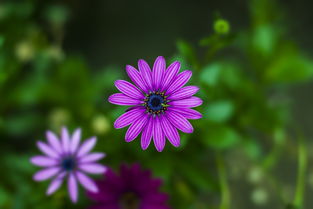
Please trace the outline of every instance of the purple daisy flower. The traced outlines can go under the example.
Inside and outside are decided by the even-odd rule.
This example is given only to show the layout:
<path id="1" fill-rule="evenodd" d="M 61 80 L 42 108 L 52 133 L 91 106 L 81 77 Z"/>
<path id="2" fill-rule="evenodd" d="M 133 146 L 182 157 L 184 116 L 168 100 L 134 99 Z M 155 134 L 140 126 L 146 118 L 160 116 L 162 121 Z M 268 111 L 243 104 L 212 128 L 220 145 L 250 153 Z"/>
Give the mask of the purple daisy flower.
<path id="1" fill-rule="evenodd" d="M 99 193 L 88 192 L 88 196 L 93 200 L 96 201 L 96 205 L 89 208 L 90 209 L 169 209 L 166 203 L 168 199 L 168 195 L 159 191 L 162 181 L 161 179 L 155 179 L 151 177 L 151 172 L 148 170 L 142 170 L 139 164 L 135 164 L 128 167 L 126 165 L 122 165 L 120 169 L 120 175 L 118 175 L 110 169 L 105 173 L 103 180 L 96 181 L 99 189 Z"/>
<path id="2" fill-rule="evenodd" d="M 130 65 L 125 66 L 128 75 L 135 85 L 123 80 L 116 80 L 115 85 L 121 93 L 112 94 L 109 98 L 109 102 L 113 104 L 131 106 L 128 110 L 115 121 L 114 127 L 118 129 L 131 125 L 126 133 L 125 138 L 126 142 L 133 141 L 142 131 L 141 140 L 141 146 L 143 150 L 147 149 L 153 136 L 153 140 L 156 148 L 160 153 L 163 150 L 166 142 L 165 137 L 169 140 L 172 145 L 176 147 L 180 146 L 180 137 L 177 128 L 183 132 L 188 133 L 193 133 L 193 127 L 187 119 L 198 119 L 202 117 L 200 113 L 190 108 L 196 107 L 202 104 L 202 99 L 192 96 L 200 89 L 196 86 L 190 86 L 182 87 L 188 82 L 192 75 L 192 72 L 188 70 L 179 73 L 180 67 L 180 62 L 176 61 L 166 68 L 165 59 L 160 55 L 155 61 L 152 71 L 147 63 L 142 59 L 138 61 L 138 65 L 139 71 Z"/>
<path id="3" fill-rule="evenodd" d="M 39 141 L 37 143 L 37 147 L 45 154 L 30 158 L 33 164 L 44 168 L 35 174 L 32 178 L 36 181 L 42 181 L 53 178 L 47 190 L 47 195 L 50 195 L 56 191 L 62 184 L 65 178 L 67 177 L 69 194 L 72 202 L 77 202 L 78 196 L 78 187 L 77 180 L 86 190 L 94 192 L 98 192 L 98 188 L 92 179 L 88 177 L 85 173 L 94 174 L 103 174 L 108 168 L 95 162 L 106 156 L 104 153 L 89 153 L 96 144 L 96 137 L 92 137 L 80 145 L 81 129 L 76 129 L 71 137 L 65 127 L 63 127 L 61 132 L 61 141 L 52 131 L 47 131 L 46 136 L 49 144 Z"/>

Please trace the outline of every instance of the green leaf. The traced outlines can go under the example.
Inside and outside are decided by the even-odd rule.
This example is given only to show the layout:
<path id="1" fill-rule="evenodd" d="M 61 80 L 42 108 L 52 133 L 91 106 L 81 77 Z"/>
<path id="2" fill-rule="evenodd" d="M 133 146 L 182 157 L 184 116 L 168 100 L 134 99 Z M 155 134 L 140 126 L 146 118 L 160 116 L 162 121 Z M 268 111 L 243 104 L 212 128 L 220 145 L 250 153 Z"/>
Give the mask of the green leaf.
<path id="1" fill-rule="evenodd" d="M 200 78 L 202 82 L 212 87 L 216 86 L 218 83 L 220 77 L 221 71 L 221 65 L 218 63 L 215 63 L 208 65 L 202 69 L 201 76 Z"/>
<path id="2" fill-rule="evenodd" d="M 312 79 L 313 75 L 313 63 L 310 58 L 306 57 L 305 55 L 299 54 L 296 50 L 292 49 L 285 49 L 271 65 L 267 70 L 266 68 L 265 76 L 268 81 L 272 82 L 287 83 L 291 83 L 305 81 Z"/>
<path id="3" fill-rule="evenodd" d="M 210 104 L 206 107 L 205 106 L 204 118 L 213 122 L 221 123 L 225 122 L 230 119 L 234 112 L 234 106 L 231 100 L 222 100 L 220 101 L 216 101 Z"/>
<path id="4" fill-rule="evenodd" d="M 228 126 L 219 126 L 215 127 L 211 127 L 211 128 L 203 138 L 202 136 L 203 143 L 206 145 L 211 147 L 215 149 L 225 149 L 230 148 L 236 145 L 241 140 L 241 136 L 232 128 Z"/>
<path id="5" fill-rule="evenodd" d="M 199 66 L 196 54 L 196 52 L 193 46 L 187 42 L 182 40 L 178 40 L 180 41 L 177 41 L 177 47 L 180 55 L 189 63 L 195 68 L 199 68 L 197 67 Z"/>

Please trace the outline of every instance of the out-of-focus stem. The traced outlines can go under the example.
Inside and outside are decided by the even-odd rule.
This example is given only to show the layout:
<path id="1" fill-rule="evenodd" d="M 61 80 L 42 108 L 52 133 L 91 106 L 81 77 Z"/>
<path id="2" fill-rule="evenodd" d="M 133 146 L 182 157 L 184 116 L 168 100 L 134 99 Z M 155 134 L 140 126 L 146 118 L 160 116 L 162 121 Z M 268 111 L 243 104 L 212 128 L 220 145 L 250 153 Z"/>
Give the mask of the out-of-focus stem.
<path id="1" fill-rule="evenodd" d="M 216 157 L 217 163 L 218 173 L 219 177 L 219 181 L 221 189 L 221 200 L 220 209 L 229 209 L 230 207 L 230 195 L 229 186 L 227 180 L 227 176 L 224 162 L 220 153 L 217 153 Z"/>
<path id="2" fill-rule="evenodd" d="M 307 166 L 307 150 L 305 146 L 304 139 L 302 138 L 299 139 L 298 156 L 298 172 L 296 190 L 294 200 L 294 206 L 299 209 L 303 208 L 303 199 L 305 187 L 305 181 Z"/>

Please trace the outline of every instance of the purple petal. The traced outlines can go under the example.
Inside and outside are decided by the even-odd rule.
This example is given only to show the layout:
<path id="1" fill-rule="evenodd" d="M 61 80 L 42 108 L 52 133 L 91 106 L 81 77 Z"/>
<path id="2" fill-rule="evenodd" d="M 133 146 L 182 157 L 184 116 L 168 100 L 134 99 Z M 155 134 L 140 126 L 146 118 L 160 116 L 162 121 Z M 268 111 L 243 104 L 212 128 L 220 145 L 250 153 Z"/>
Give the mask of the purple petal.
<path id="1" fill-rule="evenodd" d="M 163 76 L 164 73 L 166 68 L 166 64 L 165 60 L 162 56 L 158 56 L 160 57 L 157 57 L 154 63 L 152 73 L 153 82 L 154 90 L 156 91 L 160 88 Z"/>
<path id="2" fill-rule="evenodd" d="M 170 84 L 172 83 L 173 79 L 177 74 L 179 72 L 180 68 L 181 67 L 180 62 L 176 61 L 174 62 L 169 66 L 165 72 L 161 86 L 161 90 L 162 92 L 167 89 Z"/>
<path id="3" fill-rule="evenodd" d="M 149 116 L 149 119 L 148 119 L 146 127 L 143 129 L 141 139 L 141 146 L 143 150 L 146 150 L 148 147 L 151 141 L 152 136 L 153 132 L 152 134 L 153 126 L 153 116 Z"/>
<path id="4" fill-rule="evenodd" d="M 76 204 L 78 197 L 78 192 L 77 181 L 74 175 L 74 173 L 70 173 L 68 181 L 68 189 L 70 198 L 74 204 L 75 202 Z"/>
<path id="5" fill-rule="evenodd" d="M 85 189 L 91 192 L 97 193 L 98 191 L 98 189 L 96 185 L 93 180 L 81 172 L 77 171 L 76 174 L 78 180 Z"/>
<path id="6" fill-rule="evenodd" d="M 38 148 L 45 154 L 50 157 L 55 158 L 59 158 L 59 156 L 57 152 L 49 146 L 43 142 L 39 141 L 37 143 Z"/>
<path id="7" fill-rule="evenodd" d="M 70 136 L 68 132 L 67 128 L 63 127 L 61 133 L 62 144 L 63 150 L 64 153 L 68 153 L 70 149 Z"/>
<path id="8" fill-rule="evenodd" d="M 149 91 L 145 84 L 145 83 L 142 78 L 140 74 L 137 70 L 137 69 L 130 65 L 127 65 L 126 68 L 127 73 L 129 77 L 133 82 L 136 86 L 137 86 L 143 91 L 147 93 L 149 93 Z"/>
<path id="9" fill-rule="evenodd" d="M 168 95 L 170 95 L 174 92 L 178 90 L 182 87 L 188 82 L 192 75 L 192 72 L 188 70 L 187 70 L 185 71 L 184 71 L 176 76 L 173 81 L 171 85 L 170 85 L 166 91 L 167 96 Z"/>
<path id="10" fill-rule="evenodd" d="M 165 135 L 173 146 L 177 147 L 180 146 L 180 138 L 179 134 L 177 130 L 168 120 L 164 115 L 161 119 L 161 121 L 162 129 Z"/>
<path id="11" fill-rule="evenodd" d="M 31 158 L 31 163 L 33 163 L 35 165 L 43 167 L 49 167 L 54 166 L 58 164 L 58 161 L 56 159 L 44 156 L 36 156 Z"/>
<path id="12" fill-rule="evenodd" d="M 105 154 L 103 153 L 92 153 L 87 155 L 86 155 L 82 157 L 79 161 L 81 163 L 88 163 L 92 162 L 97 161 L 105 157 Z"/>
<path id="13" fill-rule="evenodd" d="M 80 129 L 76 129 L 73 134 L 72 137 L 72 139 L 70 143 L 70 151 L 71 153 L 75 153 L 77 150 L 77 149 L 79 146 L 80 141 L 81 137 L 81 129 L 79 128 Z"/>
<path id="14" fill-rule="evenodd" d="M 149 66 L 146 61 L 145 61 L 141 59 L 138 61 L 138 65 L 139 71 L 141 75 L 143 81 L 144 81 L 147 88 L 147 89 L 152 91 L 153 87 L 152 86 L 152 79 L 151 70 Z"/>
<path id="15" fill-rule="evenodd" d="M 196 93 L 198 92 L 199 88 L 200 87 L 194 86 L 188 86 L 184 87 L 180 89 L 171 95 L 166 99 L 171 100 L 178 100 L 187 98 L 192 96 Z"/>
<path id="16" fill-rule="evenodd" d="M 149 116 L 145 115 L 141 118 L 140 118 L 134 122 L 132 124 L 127 131 L 125 137 L 125 141 L 128 142 L 129 142 L 135 139 L 140 133 L 145 126 Z"/>
<path id="17" fill-rule="evenodd" d="M 202 118 L 202 114 L 195 110 L 187 108 L 176 108 L 170 107 L 167 109 L 174 111 L 175 111 L 179 113 L 187 119 L 198 119 Z"/>
<path id="18" fill-rule="evenodd" d="M 117 80 L 116 82 L 115 80 L 115 85 L 119 91 L 128 96 L 135 99 L 143 99 L 144 97 L 144 96 L 140 90 L 132 84 L 129 82 L 122 80 Z"/>
<path id="19" fill-rule="evenodd" d="M 96 137 L 91 137 L 91 138 L 85 141 L 78 150 L 77 155 L 77 157 L 81 157 L 85 155 L 92 150 L 95 145 L 97 140 Z"/>
<path id="20" fill-rule="evenodd" d="M 43 181 L 48 179 L 56 175 L 60 170 L 60 168 L 58 167 L 50 167 L 52 168 L 48 168 L 38 171 L 33 177 L 33 179 L 36 181 Z"/>
<path id="21" fill-rule="evenodd" d="M 53 149 L 59 153 L 63 152 L 62 151 L 61 143 L 60 142 L 58 138 L 53 132 L 49 131 L 47 131 L 46 134 L 47 139 L 50 145 Z"/>
<path id="22" fill-rule="evenodd" d="M 196 97 L 191 97 L 186 99 L 174 101 L 169 102 L 168 104 L 174 107 L 189 108 L 196 107 L 202 105 L 203 102 L 200 98 Z"/>
<path id="23" fill-rule="evenodd" d="M 165 143 L 165 138 L 161 125 L 160 119 L 159 117 L 155 117 L 153 123 L 154 123 L 153 132 L 154 143 L 156 148 L 158 152 L 160 152 L 164 149 Z"/>
<path id="24" fill-rule="evenodd" d="M 165 115 L 167 118 L 171 123 L 173 125 L 177 128 L 186 133 L 191 133 L 193 132 L 193 128 L 189 121 L 180 114 L 173 111 L 168 110 L 166 115 Z"/>
<path id="25" fill-rule="evenodd" d="M 94 174 L 102 174 L 106 172 L 107 171 L 107 167 L 104 166 L 96 163 L 90 163 L 88 164 L 83 164 L 79 165 L 79 168 L 83 171 L 87 173 Z"/>
<path id="26" fill-rule="evenodd" d="M 122 93 L 117 93 L 112 95 L 111 95 L 108 100 L 110 103 L 118 105 L 130 106 L 131 105 L 138 105 L 142 103 L 143 102 L 137 99 L 134 99 L 127 96 Z"/>
<path id="27" fill-rule="evenodd" d="M 139 108 L 138 108 L 130 110 L 122 115 L 118 118 L 117 119 L 114 123 L 114 127 L 117 129 L 119 129 L 125 127 L 129 125 L 133 122 L 135 121 L 140 117 L 142 117 L 145 111 L 145 109 L 141 107 Z"/>
<path id="28" fill-rule="evenodd" d="M 64 178 L 66 174 L 66 172 L 64 172 L 60 174 L 54 179 L 53 179 L 48 188 L 46 194 L 49 195 L 53 194 L 53 193 L 59 189 L 63 182 Z"/>

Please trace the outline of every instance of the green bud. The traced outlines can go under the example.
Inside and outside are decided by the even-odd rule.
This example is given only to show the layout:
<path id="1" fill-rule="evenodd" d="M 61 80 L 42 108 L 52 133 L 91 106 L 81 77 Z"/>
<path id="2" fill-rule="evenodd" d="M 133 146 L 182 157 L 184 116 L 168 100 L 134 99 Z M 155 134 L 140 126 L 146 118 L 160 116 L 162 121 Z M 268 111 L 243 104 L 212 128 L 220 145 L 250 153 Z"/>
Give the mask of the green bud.
<path id="1" fill-rule="evenodd" d="M 219 19 L 215 21 L 214 24 L 214 31 L 218 34 L 223 35 L 228 34 L 230 30 L 230 26 L 227 20 L 223 19 Z"/>

